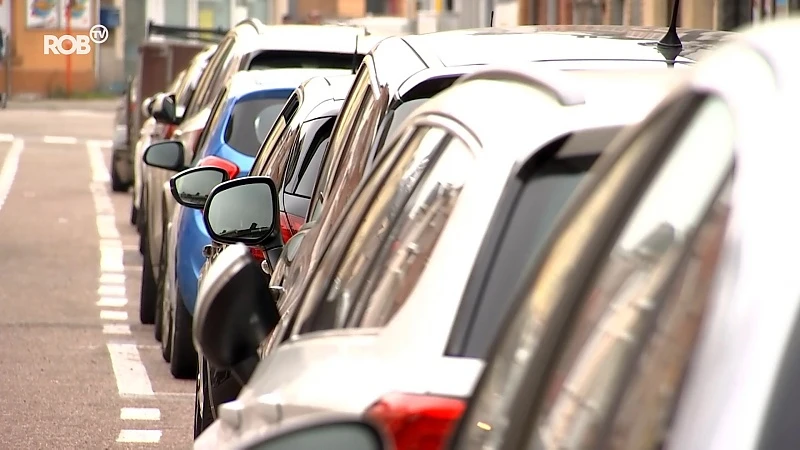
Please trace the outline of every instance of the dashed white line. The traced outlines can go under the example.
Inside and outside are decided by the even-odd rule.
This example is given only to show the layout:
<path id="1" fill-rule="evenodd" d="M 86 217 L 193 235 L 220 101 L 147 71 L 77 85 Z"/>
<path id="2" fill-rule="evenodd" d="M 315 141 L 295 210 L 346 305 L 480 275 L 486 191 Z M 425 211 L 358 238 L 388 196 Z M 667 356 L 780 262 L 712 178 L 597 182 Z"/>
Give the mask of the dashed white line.
<path id="1" fill-rule="evenodd" d="M 102 284 L 115 285 L 124 285 L 126 278 L 124 273 L 111 273 L 105 272 L 101 273 L 99 282 Z"/>
<path id="2" fill-rule="evenodd" d="M 24 147 L 24 142 L 20 139 L 14 139 L 3 163 L 2 169 L 0 169 L 0 209 L 2 209 L 11 189 L 18 167 L 21 154 Z"/>
<path id="3" fill-rule="evenodd" d="M 101 310 L 100 313 L 100 320 L 122 321 L 126 321 L 128 319 L 128 315 L 126 311 Z"/>
<path id="4" fill-rule="evenodd" d="M 124 285 L 110 284 L 101 284 L 98 289 L 97 293 L 101 296 L 122 297 L 126 296 L 126 290 Z"/>
<path id="5" fill-rule="evenodd" d="M 15 139 L 14 135 L 5 133 L 0 133 L 0 142 L 13 142 Z"/>
<path id="6" fill-rule="evenodd" d="M 129 325 L 125 324 L 103 324 L 103 333 L 113 335 L 131 335 L 132 333 Z"/>
<path id="7" fill-rule="evenodd" d="M 126 306 L 128 302 L 127 298 L 123 297 L 102 297 L 96 304 L 100 307 L 104 307 L 117 308 Z"/>
<path id="8" fill-rule="evenodd" d="M 120 409 L 120 419 L 124 420 L 145 421 L 157 421 L 161 419 L 160 409 L 156 408 L 137 408 L 125 407 Z"/>
<path id="9" fill-rule="evenodd" d="M 78 143 L 78 139 L 74 137 L 66 136 L 44 136 L 42 139 L 44 143 L 53 144 L 62 144 L 69 145 Z"/>
<path id="10" fill-rule="evenodd" d="M 120 395 L 154 396 L 151 383 L 144 366 L 141 360 L 137 345 L 133 343 L 118 343 L 110 342 L 106 345 L 111 356 L 112 368 L 116 378 L 118 391 Z"/>
<path id="11" fill-rule="evenodd" d="M 122 429 L 118 435 L 117 442 L 124 443 L 159 443 L 162 433 L 160 430 L 132 430 Z"/>

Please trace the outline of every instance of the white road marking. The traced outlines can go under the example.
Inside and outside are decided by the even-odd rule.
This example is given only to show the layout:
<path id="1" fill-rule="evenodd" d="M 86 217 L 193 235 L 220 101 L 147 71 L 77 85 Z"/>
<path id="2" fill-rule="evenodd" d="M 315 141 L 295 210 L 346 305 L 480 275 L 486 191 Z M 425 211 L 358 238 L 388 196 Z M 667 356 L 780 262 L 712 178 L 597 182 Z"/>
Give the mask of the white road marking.
<path id="1" fill-rule="evenodd" d="M 99 284 L 116 285 L 124 285 L 126 279 L 124 273 L 107 273 L 105 272 L 100 274 Z"/>
<path id="2" fill-rule="evenodd" d="M 74 137 L 66 136 L 43 136 L 43 143 L 54 144 L 62 144 L 69 145 L 78 143 L 78 139 Z"/>
<path id="3" fill-rule="evenodd" d="M 100 319 L 103 320 L 124 321 L 128 319 L 128 315 L 126 311 L 101 310 L 100 313 Z"/>
<path id="4" fill-rule="evenodd" d="M 101 297 L 101 299 L 96 303 L 98 307 L 103 307 L 118 308 L 123 307 L 127 305 L 128 301 L 126 297 Z"/>
<path id="5" fill-rule="evenodd" d="M 161 419 L 160 409 L 156 408 L 137 408 L 125 407 L 120 409 L 120 419 L 124 420 L 147 421 L 157 421 Z"/>
<path id="6" fill-rule="evenodd" d="M 15 139 L 14 135 L 5 133 L 0 133 L 0 142 L 13 142 Z"/>
<path id="7" fill-rule="evenodd" d="M 124 285 L 108 285 L 104 284 L 99 286 L 97 293 L 101 296 L 118 297 L 126 297 L 126 290 Z"/>
<path id="8" fill-rule="evenodd" d="M 163 431 L 157 430 L 132 430 L 122 429 L 118 435 L 117 442 L 124 443 L 159 443 Z"/>
<path id="9" fill-rule="evenodd" d="M 157 392 L 152 395 L 147 395 L 125 394 L 121 394 L 121 397 L 127 399 L 133 399 L 146 397 L 152 399 L 153 396 L 158 397 L 195 397 L 195 393 L 181 392 Z"/>
<path id="10" fill-rule="evenodd" d="M 102 148 L 110 148 L 114 145 L 113 144 L 112 140 L 88 140 L 87 143 L 89 145 L 93 145 Z"/>
<path id="11" fill-rule="evenodd" d="M 131 330 L 129 325 L 125 324 L 103 324 L 103 334 L 120 335 L 132 335 Z"/>
<path id="12" fill-rule="evenodd" d="M 18 167 L 21 154 L 24 147 L 24 142 L 20 139 L 15 139 L 12 143 L 0 170 L 0 209 L 2 209 L 11 189 Z"/>
<path id="13" fill-rule="evenodd" d="M 136 344 L 126 343 L 117 343 L 109 342 L 107 345 L 110 356 L 119 394 L 124 395 L 154 396 L 151 383 L 140 357 Z"/>

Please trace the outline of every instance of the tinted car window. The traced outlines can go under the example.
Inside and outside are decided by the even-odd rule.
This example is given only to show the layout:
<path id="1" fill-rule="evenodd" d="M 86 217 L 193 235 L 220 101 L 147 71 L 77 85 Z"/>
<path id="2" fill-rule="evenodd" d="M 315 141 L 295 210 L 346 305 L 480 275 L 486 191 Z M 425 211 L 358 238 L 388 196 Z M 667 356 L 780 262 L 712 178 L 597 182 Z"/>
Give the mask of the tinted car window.
<path id="1" fill-rule="evenodd" d="M 277 142 L 283 135 L 286 128 L 299 107 L 300 102 L 296 92 L 289 97 L 277 117 L 272 123 L 267 135 L 263 140 L 257 153 L 251 173 L 255 175 L 263 175 L 268 161 Z"/>
<path id="2" fill-rule="evenodd" d="M 350 69 L 361 62 L 363 55 L 358 55 L 354 58 L 354 54 L 315 52 L 280 51 L 263 51 L 251 60 L 248 70 L 254 70 L 288 68 L 318 68 L 341 69 Z"/>
<path id="3" fill-rule="evenodd" d="M 337 230 L 319 262 L 297 321 L 297 332 L 304 333 L 342 327 L 355 299 L 348 295 L 338 295 L 344 293 L 345 284 L 355 275 L 354 267 L 360 259 L 358 253 L 349 249 L 361 247 L 357 244 L 378 232 L 378 239 L 385 237 L 385 226 L 393 223 L 401 212 L 410 193 L 401 188 L 404 179 L 407 184 L 414 183 L 412 176 L 429 163 L 424 157 L 436 149 L 445 135 L 445 131 L 425 127 L 416 130 L 406 146 L 406 139 L 398 141 L 382 160 L 353 199 L 346 215 L 337 224 Z"/>
<path id="4" fill-rule="evenodd" d="M 723 100 L 712 97 L 705 101 L 640 198 L 594 282 L 590 284 L 560 357 L 546 383 L 544 403 L 537 416 L 531 442 L 534 448 L 590 448 L 605 447 L 603 440 L 614 448 L 661 449 L 684 373 L 689 361 L 708 297 L 708 289 L 720 246 L 729 203 L 724 186 L 733 165 L 734 120 Z M 613 420 L 610 430 L 603 428 Z"/>
<path id="5" fill-rule="evenodd" d="M 325 117 L 305 122 L 301 127 L 300 136 L 301 145 L 292 155 L 288 163 L 287 180 L 283 188 L 290 193 L 310 198 L 314 182 L 318 173 L 320 163 L 324 152 L 320 151 L 322 143 L 328 140 L 336 117 Z"/>
<path id="6" fill-rule="evenodd" d="M 380 244 L 371 236 L 364 239 L 359 257 L 362 261 L 361 273 L 357 273 L 356 280 L 368 273 L 351 321 L 351 326 L 368 327 L 381 327 L 387 324 L 407 300 L 423 272 L 454 207 L 464 184 L 471 175 L 476 156 L 460 138 L 452 137 L 440 155 L 425 156 L 427 166 L 433 166 L 424 174 L 416 173 L 410 177 L 409 182 L 401 184 L 400 192 L 410 192 L 410 196 L 398 220 L 388 230 L 382 232 L 387 235 Z M 425 150 L 421 145 L 420 152 Z"/>
<path id="7" fill-rule="evenodd" d="M 233 37 L 227 36 L 219 45 L 217 49 L 211 57 L 204 70 L 203 70 L 197 83 L 197 87 L 191 101 L 188 105 L 185 115 L 189 117 L 195 114 L 216 97 L 211 97 L 211 100 L 206 100 L 210 94 L 209 88 L 215 76 L 219 73 L 220 67 L 226 59 L 231 51 L 233 44 Z"/>
<path id="8" fill-rule="evenodd" d="M 224 139 L 227 144 L 241 153 L 255 157 L 261 144 L 266 137 L 267 133 L 283 107 L 287 98 L 259 98 L 240 101 L 235 105 L 226 125 Z"/>
<path id="9" fill-rule="evenodd" d="M 567 201 L 590 169 L 602 150 L 619 133 L 619 127 L 581 131 L 553 144 L 559 147 L 555 156 L 541 161 L 520 184 L 512 181 L 508 189 L 516 190 L 510 215 L 505 223 L 495 223 L 494 226 L 503 228 L 495 231 L 500 235 L 497 242 L 490 242 L 494 256 L 479 295 L 472 324 L 466 331 L 466 342 L 462 356 L 485 359 L 491 343 L 499 331 L 501 323 L 511 306 L 514 290 L 521 276 L 527 268 L 527 262 L 535 258 Z M 539 152 L 553 151 L 549 146 Z"/>

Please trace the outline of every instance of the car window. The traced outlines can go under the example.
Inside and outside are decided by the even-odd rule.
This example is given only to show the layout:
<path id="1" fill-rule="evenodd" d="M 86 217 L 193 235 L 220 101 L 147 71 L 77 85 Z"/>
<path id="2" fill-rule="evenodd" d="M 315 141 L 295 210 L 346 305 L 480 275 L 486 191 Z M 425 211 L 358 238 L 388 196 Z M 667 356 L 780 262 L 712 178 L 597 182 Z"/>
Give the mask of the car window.
<path id="1" fill-rule="evenodd" d="M 264 169 L 263 174 L 275 181 L 278 190 L 282 189 L 281 183 L 284 181 L 284 172 L 289 154 L 296 145 L 298 141 L 300 132 L 300 125 L 298 120 L 293 120 L 278 139 L 271 150 Z"/>
<path id="2" fill-rule="evenodd" d="M 227 89 L 223 89 L 213 105 L 207 122 L 200 133 L 196 147 L 198 150 L 194 156 L 193 154 L 192 165 L 193 165 L 207 153 L 208 139 L 214 132 L 217 127 L 221 126 L 220 122 L 225 112 L 228 101 L 227 96 Z"/>
<path id="3" fill-rule="evenodd" d="M 352 276 L 358 275 L 354 270 L 359 258 L 355 250 L 362 247 L 357 244 L 379 232 L 379 239 L 386 237 L 386 227 L 394 222 L 401 213 L 416 182 L 414 177 L 427 167 L 429 157 L 440 145 L 446 134 L 442 129 L 423 127 L 416 130 L 411 138 L 398 141 L 382 160 L 353 199 L 346 215 L 339 221 L 336 232 L 324 252 L 316 269 L 297 320 L 296 329 L 298 333 L 304 333 L 343 327 L 352 303 L 355 299 L 344 288 Z"/>
<path id="4" fill-rule="evenodd" d="M 513 205 L 507 219 L 498 218 L 499 223 L 493 223 L 497 239 L 489 240 L 483 244 L 494 257 L 489 264 L 484 280 L 470 280 L 480 283 L 474 308 L 462 308 L 465 313 L 470 312 L 470 325 L 459 331 L 466 335 L 463 349 L 454 355 L 482 359 L 487 358 L 490 345 L 499 331 L 502 320 L 511 308 L 514 290 L 529 261 L 535 259 L 561 212 L 604 148 L 617 136 L 621 127 L 608 127 L 583 130 L 575 133 L 564 139 L 559 139 L 550 144 L 559 148 L 552 158 L 544 159 L 532 170 L 523 172 L 521 181 L 510 183 L 507 192 L 512 189 L 515 194 L 509 201 Z M 538 153 L 549 152 L 551 148 L 543 148 Z M 460 332 L 454 327 L 453 336 Z M 464 301 L 470 301 L 468 295 Z"/>
<path id="5" fill-rule="evenodd" d="M 275 120 L 285 104 L 286 97 L 273 96 L 241 100 L 235 104 L 227 122 L 224 137 L 225 142 L 240 153 L 250 156 L 255 156 Z"/>
<path id="6" fill-rule="evenodd" d="M 323 161 L 323 167 L 320 173 L 320 177 L 314 189 L 316 195 L 325 192 L 333 171 L 345 151 L 350 128 L 366 95 L 372 95 L 370 91 L 370 70 L 368 64 L 372 58 L 368 56 L 362 64 L 350 90 L 344 102 L 331 134 L 331 139 Z M 310 215 L 318 217 L 322 211 L 322 199 L 317 195 Z"/>
<path id="7" fill-rule="evenodd" d="M 264 174 L 265 167 L 270 156 L 278 140 L 282 137 L 287 126 L 299 107 L 300 101 L 296 92 L 294 92 L 285 103 L 277 118 L 272 123 L 270 129 L 267 135 L 263 140 L 257 153 L 251 173 L 255 175 L 260 175 Z"/>
<path id="8" fill-rule="evenodd" d="M 236 67 L 235 63 L 238 59 L 234 51 L 230 51 L 227 55 L 218 68 L 217 72 L 214 77 L 210 82 L 207 89 L 206 95 L 203 99 L 203 106 L 207 105 L 218 93 L 226 84 L 230 79 L 232 75 L 236 71 Z"/>
<path id="9" fill-rule="evenodd" d="M 402 181 L 398 192 L 409 197 L 399 219 L 393 224 L 385 223 L 355 246 L 351 246 L 350 252 L 357 252 L 354 273 L 349 284 L 358 289 L 359 279 L 364 279 L 358 298 L 356 307 L 351 319 L 351 326 L 368 327 L 381 327 L 386 325 L 406 301 L 422 274 L 455 205 L 459 195 L 474 166 L 475 156 L 466 143 L 457 137 L 451 137 L 440 155 L 431 154 L 423 157 L 425 164 L 420 164 L 419 169 Z M 428 151 L 421 146 L 419 152 Z M 382 234 L 387 235 L 381 239 L 377 238 Z"/>
<path id="10" fill-rule="evenodd" d="M 595 280 L 587 290 L 569 337 L 561 348 L 561 356 L 545 385 L 544 404 L 535 420 L 531 448 L 607 448 L 603 441 L 613 449 L 661 449 L 684 372 L 689 362 L 708 298 L 708 290 L 717 258 L 729 206 L 728 189 L 723 189 L 732 171 L 735 126 L 731 112 L 721 98 L 709 97 L 701 106 L 639 199 Z"/>
<path id="11" fill-rule="evenodd" d="M 620 137 L 620 145 L 606 151 L 592 168 L 592 172 L 574 194 L 572 203 L 557 221 L 552 236 L 542 249 L 541 260 L 530 259 L 520 282 L 513 306 L 502 324 L 503 331 L 491 349 L 485 370 L 477 386 L 457 433 L 459 446 L 474 448 L 498 448 L 521 432 L 526 433 L 527 417 L 538 388 L 538 372 L 550 356 L 550 347 L 539 348 L 545 331 L 558 330 L 573 305 L 565 303 L 563 297 L 576 285 L 574 279 L 584 260 L 588 262 L 594 248 L 605 243 L 594 238 L 595 233 L 612 226 L 621 210 L 637 192 L 635 188 L 646 175 L 645 168 L 650 166 L 664 139 L 671 136 L 695 103 L 692 97 L 681 97 L 657 109 L 642 126 Z"/>
<path id="12" fill-rule="evenodd" d="M 187 107 L 185 116 L 189 117 L 195 114 L 207 104 L 206 98 L 209 94 L 209 87 L 219 70 L 221 65 L 225 60 L 230 52 L 233 44 L 233 37 L 228 35 L 219 45 L 206 66 L 203 70 L 197 83 L 197 87 L 191 101 Z"/>
<path id="13" fill-rule="evenodd" d="M 319 146 L 329 138 L 336 116 L 315 119 L 305 122 L 302 126 L 300 132 L 300 146 L 292 154 L 287 166 L 287 179 L 283 186 L 287 192 L 310 198 L 314 182 L 317 176 L 323 152 Z"/>

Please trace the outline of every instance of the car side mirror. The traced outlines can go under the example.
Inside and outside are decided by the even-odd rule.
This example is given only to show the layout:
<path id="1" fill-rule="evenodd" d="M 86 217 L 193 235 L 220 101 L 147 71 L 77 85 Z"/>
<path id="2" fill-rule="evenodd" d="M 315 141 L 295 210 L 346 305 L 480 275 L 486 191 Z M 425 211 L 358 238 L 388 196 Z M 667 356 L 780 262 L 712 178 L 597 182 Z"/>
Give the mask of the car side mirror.
<path id="1" fill-rule="evenodd" d="M 193 321 L 192 334 L 195 346 L 213 367 L 228 370 L 246 361 L 254 355 L 262 342 L 278 324 L 280 315 L 259 263 L 252 256 L 249 248 L 243 245 L 233 245 L 227 247 L 220 252 L 205 274 L 199 288 Z"/>
<path id="2" fill-rule="evenodd" d="M 330 414 L 330 415 L 305 417 L 292 421 L 282 422 L 280 427 L 276 430 L 255 436 L 244 442 L 240 448 L 247 450 L 281 450 L 290 449 L 297 450 L 336 449 L 361 450 L 383 450 L 391 448 L 378 428 L 357 416 Z"/>
<path id="3" fill-rule="evenodd" d="M 258 176 L 233 179 L 220 184 L 213 188 L 206 202 L 203 214 L 206 227 L 211 239 L 217 242 L 228 244 L 242 243 L 248 246 L 270 249 L 282 246 L 282 240 L 279 227 L 279 205 L 277 191 L 273 180 L 268 177 Z"/>
<path id="4" fill-rule="evenodd" d="M 168 124 L 178 124 L 179 120 L 177 114 L 177 110 L 175 94 L 171 93 L 165 93 L 157 96 L 152 103 L 152 117 L 156 119 L 157 122 Z"/>
<path id="5" fill-rule="evenodd" d="M 169 181 L 171 194 L 178 204 L 193 209 L 203 209 L 211 191 L 215 186 L 230 179 L 228 173 L 222 168 L 211 166 L 203 166 L 201 167 L 196 167 L 185 170 L 171 177 Z"/>
<path id="6" fill-rule="evenodd" d="M 160 168 L 172 171 L 180 171 L 185 168 L 184 147 L 180 141 L 174 141 L 170 140 L 156 143 L 149 146 L 143 154 L 143 162 L 149 166 Z"/>
<path id="7" fill-rule="evenodd" d="M 149 97 L 145 99 L 144 99 L 141 106 L 141 114 L 146 117 L 151 117 L 152 115 L 153 97 Z"/>

